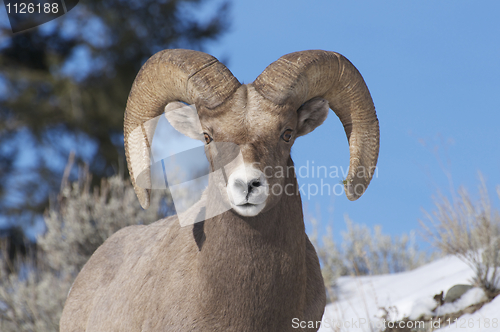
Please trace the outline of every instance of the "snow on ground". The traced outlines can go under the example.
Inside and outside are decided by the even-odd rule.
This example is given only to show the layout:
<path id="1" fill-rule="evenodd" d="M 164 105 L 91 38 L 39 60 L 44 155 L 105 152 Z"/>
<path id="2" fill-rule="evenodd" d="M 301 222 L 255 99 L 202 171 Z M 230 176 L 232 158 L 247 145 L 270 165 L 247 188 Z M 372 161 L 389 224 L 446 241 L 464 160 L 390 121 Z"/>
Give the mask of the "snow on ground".
<path id="1" fill-rule="evenodd" d="M 500 331 L 500 296 L 497 296 L 493 301 L 485 305 L 479 310 L 472 314 L 466 314 L 459 318 L 459 320 L 451 325 L 437 331 L 442 332 L 461 332 L 465 331 L 478 332 L 491 332 Z"/>
<path id="2" fill-rule="evenodd" d="M 341 277 L 338 281 L 338 294 L 339 300 L 327 306 L 319 332 L 344 331 L 348 332 L 360 331 L 367 332 L 383 330 L 384 324 L 383 316 L 387 314 L 388 320 L 395 320 L 410 316 L 415 319 L 437 307 L 433 297 L 442 291 L 446 294 L 448 289 L 457 284 L 468 284 L 473 275 L 472 269 L 456 257 L 447 256 L 412 271 L 402 273 L 386 275 L 355 277 Z M 468 331 L 466 332 L 500 331 L 500 296 L 473 314 L 462 316 L 457 322 L 440 330 L 449 332 Z M 449 312 L 462 309 L 472 304 L 477 303 L 484 297 L 484 292 L 477 288 L 472 288 L 453 304 L 445 304 L 439 308 L 440 313 Z"/>
<path id="3" fill-rule="evenodd" d="M 464 309 L 473 304 L 479 303 L 487 301 L 487 296 L 484 291 L 480 288 L 473 288 L 465 293 L 458 299 L 454 302 L 450 303 L 446 303 L 443 305 L 437 308 L 435 312 L 437 316 L 441 316 L 447 314 L 454 313 Z M 415 315 L 412 313 L 413 317 L 410 315 L 410 319 L 418 319 L 419 315 Z"/>

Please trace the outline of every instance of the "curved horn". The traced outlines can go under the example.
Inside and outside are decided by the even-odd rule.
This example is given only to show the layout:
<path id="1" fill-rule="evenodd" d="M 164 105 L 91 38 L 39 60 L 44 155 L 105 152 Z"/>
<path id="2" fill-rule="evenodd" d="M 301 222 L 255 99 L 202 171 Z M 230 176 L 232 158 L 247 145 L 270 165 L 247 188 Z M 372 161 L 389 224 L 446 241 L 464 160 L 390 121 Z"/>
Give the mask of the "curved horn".
<path id="1" fill-rule="evenodd" d="M 379 148 L 379 127 L 374 105 L 368 89 L 361 75 L 351 62 L 338 53 L 318 50 L 291 53 L 283 56 L 267 67 L 264 71 L 255 81 L 253 85 L 265 98 L 278 105 L 289 104 L 297 108 L 304 103 L 314 97 L 321 97 L 328 100 L 330 108 L 335 112 L 340 119 L 344 127 L 350 147 L 350 163 L 348 176 L 344 183 L 347 196 L 349 200 L 356 200 L 363 194 L 371 180 L 377 163 Z"/>
<path id="2" fill-rule="evenodd" d="M 136 182 L 139 172 L 141 173 L 141 183 L 150 184 L 150 146 L 156 125 L 155 121 L 148 121 L 162 114 L 166 105 L 173 101 L 182 101 L 188 104 L 201 104 L 210 109 L 215 108 L 227 99 L 241 85 L 227 68 L 214 57 L 202 52 L 178 49 L 161 51 L 152 56 L 141 68 L 133 84 L 128 98 L 124 122 L 124 135 L 125 151 L 130 177 L 141 206 L 145 209 L 149 207 L 150 201 L 150 189 L 140 188 Z"/>

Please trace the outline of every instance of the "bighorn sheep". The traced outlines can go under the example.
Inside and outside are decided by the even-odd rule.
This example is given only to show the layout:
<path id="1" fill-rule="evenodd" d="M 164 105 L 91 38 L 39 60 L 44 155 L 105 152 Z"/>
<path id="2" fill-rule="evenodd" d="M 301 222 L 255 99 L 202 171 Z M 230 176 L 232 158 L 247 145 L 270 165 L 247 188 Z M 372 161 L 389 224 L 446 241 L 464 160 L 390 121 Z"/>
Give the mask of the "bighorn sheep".
<path id="1" fill-rule="evenodd" d="M 325 290 L 317 255 L 305 232 L 301 200 L 290 154 L 290 150 L 296 138 L 312 131 L 324 121 L 330 107 L 342 121 L 349 142 L 350 164 L 348 176 L 344 182 L 347 198 L 354 201 L 363 194 L 372 177 L 379 151 L 379 125 L 370 93 L 357 69 L 339 53 L 317 50 L 297 52 L 283 56 L 273 63 L 251 84 L 240 84 L 227 68 L 215 58 L 202 52 L 178 49 L 161 51 L 150 58 L 137 75 L 128 99 L 124 125 L 126 155 L 132 182 L 141 205 L 147 209 L 151 190 L 139 187 L 133 164 L 149 165 L 149 146 L 146 140 L 133 138 L 133 130 L 179 103 L 195 104 L 197 112 L 172 120 L 174 126 L 185 133 L 204 138 L 206 154 L 212 171 L 231 159 L 223 153 L 214 153 L 216 142 L 231 142 L 240 149 L 244 162 L 226 167 L 223 180 L 214 185 L 209 185 L 203 197 L 208 208 L 222 204 L 230 205 L 229 210 L 190 227 L 180 227 L 176 215 L 146 226 L 133 226 L 122 229 L 109 238 L 93 255 L 79 274 L 68 296 L 61 320 L 61 331 L 272 331 L 316 331 L 319 326 L 292 328 L 292 321 L 321 321 L 325 305 Z M 293 169 L 287 174 L 276 176 L 274 172 L 264 172 L 266 167 Z M 194 116 L 199 117 L 203 133 L 189 124 Z M 289 189 L 280 191 L 262 190 L 274 186 Z"/>

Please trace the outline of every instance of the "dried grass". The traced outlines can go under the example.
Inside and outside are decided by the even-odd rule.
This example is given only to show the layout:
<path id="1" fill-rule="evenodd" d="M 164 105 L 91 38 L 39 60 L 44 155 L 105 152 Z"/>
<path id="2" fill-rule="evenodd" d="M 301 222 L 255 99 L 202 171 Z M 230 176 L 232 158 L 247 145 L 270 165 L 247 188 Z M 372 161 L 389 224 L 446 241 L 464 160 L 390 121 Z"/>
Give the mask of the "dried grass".
<path id="1" fill-rule="evenodd" d="M 153 194 L 150 208 L 146 211 L 141 208 L 129 181 L 116 176 L 103 180 L 99 188 L 91 188 L 91 175 L 84 171 L 77 182 L 69 183 L 64 179 L 58 196 L 45 215 L 46 233 L 38 239 L 38 248 L 35 260 L 25 259 L 14 266 L 8 259 L 5 250 L 0 253 L 0 326 L 1 332 L 40 332 L 57 331 L 61 314 L 67 294 L 77 274 L 92 254 L 111 234 L 124 227 L 137 224 L 145 224 L 158 220 L 161 206 L 169 205 L 164 196 Z"/>

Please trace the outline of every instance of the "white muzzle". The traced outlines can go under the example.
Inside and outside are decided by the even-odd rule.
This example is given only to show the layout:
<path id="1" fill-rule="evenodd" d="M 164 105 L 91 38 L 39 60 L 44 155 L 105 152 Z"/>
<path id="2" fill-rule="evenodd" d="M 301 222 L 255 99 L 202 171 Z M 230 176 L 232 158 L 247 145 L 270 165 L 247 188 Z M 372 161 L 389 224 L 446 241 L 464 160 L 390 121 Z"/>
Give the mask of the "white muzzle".
<path id="1" fill-rule="evenodd" d="M 237 213 L 243 216 L 254 216 L 261 212 L 265 205 L 269 192 L 269 188 L 267 180 L 263 172 L 247 165 L 242 165 L 233 172 L 228 179 L 227 190 L 228 195 L 231 206 Z"/>

